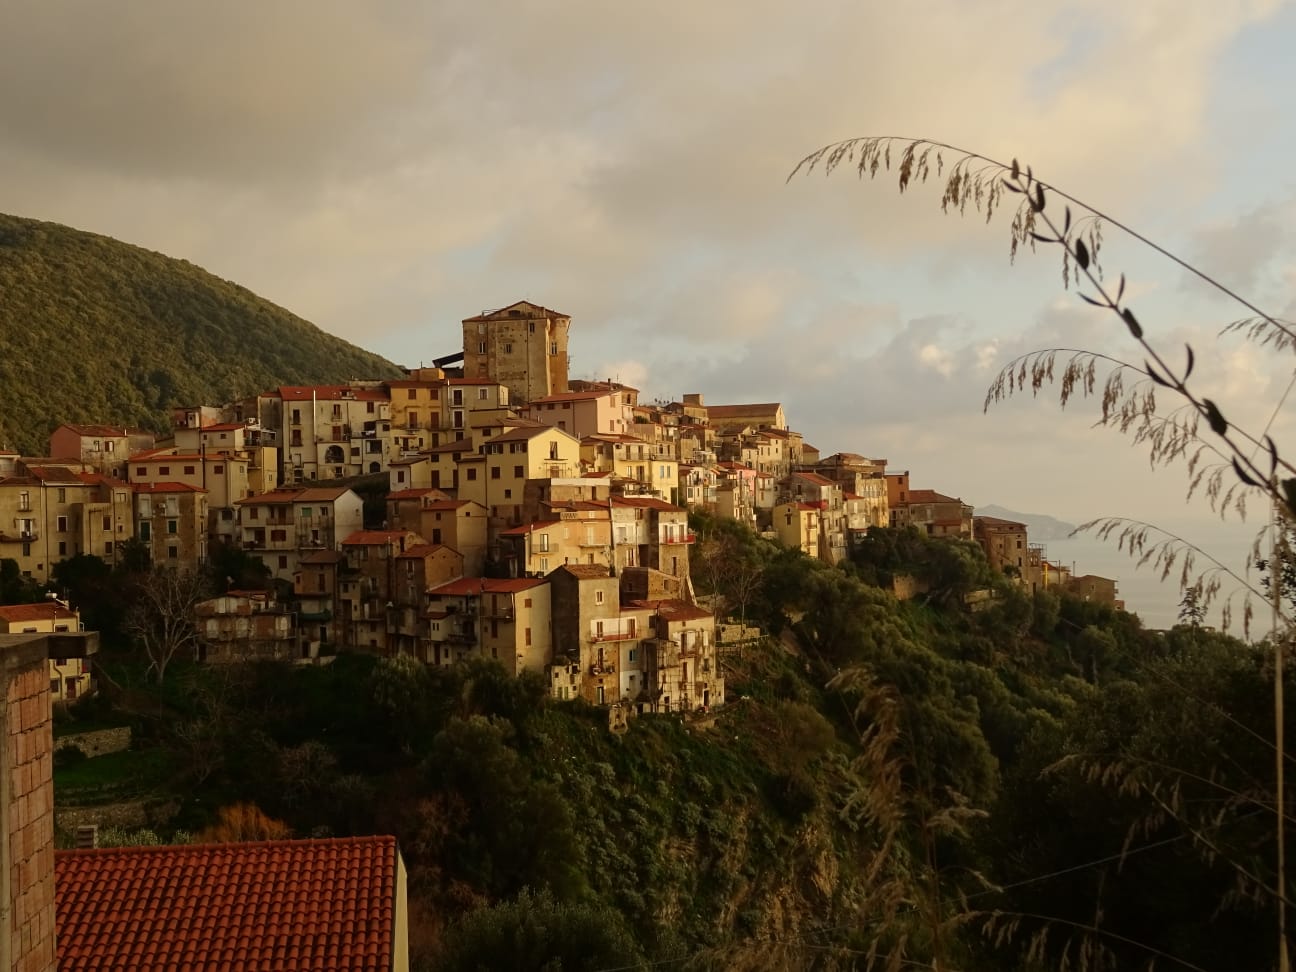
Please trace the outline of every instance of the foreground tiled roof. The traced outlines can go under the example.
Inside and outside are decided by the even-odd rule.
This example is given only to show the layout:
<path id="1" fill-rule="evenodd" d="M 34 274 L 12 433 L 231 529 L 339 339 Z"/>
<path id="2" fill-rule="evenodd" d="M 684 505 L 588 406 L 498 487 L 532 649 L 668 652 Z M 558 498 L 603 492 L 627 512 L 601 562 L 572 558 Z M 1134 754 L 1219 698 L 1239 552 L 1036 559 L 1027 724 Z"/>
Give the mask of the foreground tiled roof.
<path id="1" fill-rule="evenodd" d="M 12 623 L 32 621 L 52 621 L 62 619 L 73 619 L 77 617 L 75 613 L 54 602 L 45 602 L 0 606 L 0 620 Z"/>
<path id="2" fill-rule="evenodd" d="M 375 972 L 392 968 L 397 868 L 396 840 L 391 836 L 343 839 L 62 851 L 55 853 L 57 956 L 59 972 L 106 969 L 158 972 L 165 970 L 327 970 L 331 972 Z"/>
<path id="3" fill-rule="evenodd" d="M 76 434 L 84 436 L 113 437 L 120 437 L 154 435 L 150 431 L 137 427 L 126 427 L 119 425 L 89 424 L 79 424 L 65 423 L 58 428 L 66 428 Z"/>

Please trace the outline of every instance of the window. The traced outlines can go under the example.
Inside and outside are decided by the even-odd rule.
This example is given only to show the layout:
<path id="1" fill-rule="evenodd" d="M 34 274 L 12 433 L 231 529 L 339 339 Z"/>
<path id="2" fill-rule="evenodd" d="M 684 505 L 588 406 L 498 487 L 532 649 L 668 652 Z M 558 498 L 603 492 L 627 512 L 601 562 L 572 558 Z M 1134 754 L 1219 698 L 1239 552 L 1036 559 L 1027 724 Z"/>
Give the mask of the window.
<path id="1" fill-rule="evenodd" d="M 213 468 L 213 475 L 223 475 L 224 471 L 224 467 L 223 464 L 216 464 Z"/>
<path id="2" fill-rule="evenodd" d="M 278 558 L 278 565 L 280 569 L 286 569 L 288 565 L 288 559 L 286 555 L 280 555 Z"/>
<path id="3" fill-rule="evenodd" d="M 270 531 L 270 538 L 272 542 L 285 542 L 287 539 L 287 534 L 286 530 L 280 529 L 275 529 Z"/>
<path id="4" fill-rule="evenodd" d="M 22 546 L 22 553 L 23 557 L 30 557 L 32 552 L 32 546 L 30 542 L 24 542 Z M 29 572 L 23 572 L 28 576 L 29 576 Z"/>
<path id="5" fill-rule="evenodd" d="M 58 553 L 60 557 L 66 556 L 67 552 L 67 545 L 65 541 L 58 541 Z"/>
<path id="6" fill-rule="evenodd" d="M 524 608 L 532 608 L 532 599 L 528 597 L 529 598 L 525 598 L 523 604 Z"/>
<path id="7" fill-rule="evenodd" d="M 66 515 L 61 515 L 56 518 L 56 532 L 67 532 L 68 526 L 68 519 Z"/>
<path id="8" fill-rule="evenodd" d="M 301 413 L 299 408 L 293 408 L 291 415 L 291 424 L 301 424 Z"/>
<path id="9" fill-rule="evenodd" d="M 174 519 L 167 519 L 167 533 L 173 535 L 178 533 L 178 521 Z"/>
<path id="10" fill-rule="evenodd" d="M 488 400 L 488 388 L 484 387 L 480 387 L 478 390 L 478 400 L 483 401 Z"/>
<path id="11" fill-rule="evenodd" d="M 555 357 L 558 353 L 558 346 L 557 342 L 552 342 L 550 346 L 550 355 Z"/>
<path id="12" fill-rule="evenodd" d="M 168 559 L 178 559 L 178 548 L 174 546 L 168 546 Z"/>
<path id="13" fill-rule="evenodd" d="M 452 404 L 456 406 L 463 406 L 463 389 L 457 388 L 452 391 Z"/>
<path id="14" fill-rule="evenodd" d="M 548 552 L 550 548 L 549 539 L 549 535 L 545 533 L 539 536 L 539 548 L 541 552 Z"/>
<path id="15" fill-rule="evenodd" d="M 151 524 L 146 521 L 141 521 L 139 525 L 139 530 L 138 532 L 140 540 L 147 542 L 151 540 Z"/>
<path id="16" fill-rule="evenodd" d="M 104 515 L 102 519 L 101 529 L 106 532 L 111 532 L 112 526 L 112 519 L 110 515 Z"/>
<path id="17" fill-rule="evenodd" d="M 542 557 L 539 562 L 541 572 L 547 572 L 549 568 L 549 563 L 548 558 Z"/>
<path id="18" fill-rule="evenodd" d="M 67 498 L 66 493 L 66 488 L 60 487 L 57 490 L 57 502 L 61 503 L 65 503 Z"/>
<path id="19" fill-rule="evenodd" d="M 604 603 L 604 592 L 600 590 L 595 592 L 595 603 L 600 605 Z"/>
<path id="20" fill-rule="evenodd" d="M 187 465 L 183 467 L 184 475 L 187 475 L 191 476 L 195 474 L 195 466 L 191 465 Z"/>
<path id="21" fill-rule="evenodd" d="M 489 476 L 493 480 L 497 480 L 501 478 L 501 469 L 497 466 L 493 466 L 490 470 L 491 475 Z"/>
<path id="22" fill-rule="evenodd" d="M 469 468 L 466 472 L 466 476 L 467 480 L 472 481 L 476 481 L 476 474 L 477 470 L 474 468 Z"/>
<path id="23" fill-rule="evenodd" d="M 513 350 L 513 346 L 511 342 L 506 342 L 503 347 L 505 354 L 511 354 Z"/>
<path id="24" fill-rule="evenodd" d="M 515 465 L 513 470 L 513 474 L 515 478 L 524 478 L 525 473 L 523 465 Z"/>
<path id="25" fill-rule="evenodd" d="M 526 627 L 524 630 L 525 642 L 524 640 L 525 646 L 531 646 L 532 642 L 532 632 L 530 627 Z"/>
<path id="26" fill-rule="evenodd" d="M 27 511 L 31 509 L 30 500 L 30 495 L 28 491 L 20 491 L 19 496 L 19 511 Z"/>
<path id="27" fill-rule="evenodd" d="M 106 556 L 111 556 L 113 552 L 113 541 L 106 541 L 104 545 L 104 551 Z"/>
<path id="28" fill-rule="evenodd" d="M 417 400 L 417 389 L 413 388 L 409 388 L 407 396 L 409 400 Z"/>
<path id="29" fill-rule="evenodd" d="M 442 543 L 442 532 L 440 528 L 434 528 L 432 531 L 432 540 L 433 544 L 438 544 Z"/>
<path id="30" fill-rule="evenodd" d="M 478 354 L 485 354 L 487 350 L 486 344 L 485 340 L 478 343 Z"/>

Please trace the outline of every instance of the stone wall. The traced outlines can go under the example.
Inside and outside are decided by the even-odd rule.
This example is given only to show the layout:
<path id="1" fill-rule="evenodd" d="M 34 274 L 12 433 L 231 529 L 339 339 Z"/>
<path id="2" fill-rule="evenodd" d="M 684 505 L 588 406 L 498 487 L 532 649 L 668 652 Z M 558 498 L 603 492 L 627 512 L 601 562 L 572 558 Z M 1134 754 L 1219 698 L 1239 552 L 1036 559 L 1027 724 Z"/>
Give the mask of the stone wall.
<path id="1" fill-rule="evenodd" d="M 94 757 L 126 750 L 130 748 L 132 736 L 130 726 L 112 728 L 79 733 L 57 737 L 54 741 L 54 751 L 75 747 L 80 750 L 88 757 Z"/>
<path id="2" fill-rule="evenodd" d="M 159 801 L 142 799 L 87 807 L 59 808 L 55 814 L 55 822 L 59 830 L 65 833 L 74 833 L 79 826 L 97 825 L 102 828 L 110 827 L 132 830 L 141 828 L 163 826 L 170 822 L 179 811 L 179 802 L 172 800 Z"/>
<path id="3" fill-rule="evenodd" d="M 5 972 L 52 972 L 55 967 L 54 910 L 54 839 L 52 764 L 52 710 L 49 686 L 46 638 L 4 636 L 0 638 L 0 673 L 5 689 L 4 709 L 0 716 L 0 812 L 4 817 L 0 833 L 0 883 L 9 912 L 8 927 L 0 930 L 0 968 Z"/>

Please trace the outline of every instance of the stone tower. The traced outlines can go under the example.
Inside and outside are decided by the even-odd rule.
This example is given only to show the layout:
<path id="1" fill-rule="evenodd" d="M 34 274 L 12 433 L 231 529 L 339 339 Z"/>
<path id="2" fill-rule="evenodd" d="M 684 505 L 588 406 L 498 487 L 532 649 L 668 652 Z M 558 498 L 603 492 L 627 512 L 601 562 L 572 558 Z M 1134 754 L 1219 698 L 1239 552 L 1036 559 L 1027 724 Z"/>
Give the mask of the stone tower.
<path id="1" fill-rule="evenodd" d="M 568 390 L 568 335 L 571 317 L 526 301 L 520 301 L 512 305 L 463 320 L 464 376 L 470 378 L 488 377 L 509 388 L 510 404 L 516 406 Z"/>

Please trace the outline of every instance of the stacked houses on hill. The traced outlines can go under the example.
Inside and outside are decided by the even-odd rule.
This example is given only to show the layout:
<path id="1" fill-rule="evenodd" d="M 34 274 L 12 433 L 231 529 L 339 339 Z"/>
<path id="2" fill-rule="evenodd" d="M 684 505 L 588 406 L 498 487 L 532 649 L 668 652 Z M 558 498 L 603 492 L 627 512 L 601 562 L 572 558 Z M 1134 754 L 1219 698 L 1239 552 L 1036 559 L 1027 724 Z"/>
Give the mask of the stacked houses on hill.
<path id="1" fill-rule="evenodd" d="M 414 655 L 429 664 L 448 664 L 473 654 L 496 658 L 508 671 L 544 673 L 555 695 L 656 710 L 718 705 L 725 695 L 715 647 L 715 620 L 695 602 L 691 578 L 689 509 L 732 518 L 830 564 L 840 562 L 872 526 L 912 526 L 931 536 L 980 542 L 994 566 L 1034 588 L 1048 583 L 1046 561 L 1021 524 L 975 516 L 969 504 L 930 489 L 910 489 L 907 472 L 888 472 L 886 461 L 843 452 L 824 457 L 789 425 L 781 403 L 709 404 L 697 393 L 676 402 L 640 403 L 638 390 L 614 381 L 578 381 L 568 378 L 569 315 L 522 301 L 462 320 L 462 351 L 438 360 L 460 367 L 419 367 L 398 380 L 278 387 L 223 406 L 197 405 L 175 410 L 172 438 L 158 441 L 140 429 L 63 425 L 51 436 L 49 460 L 0 455 L 0 558 L 16 559 L 22 573 L 46 582 L 56 561 L 83 552 L 114 560 L 127 540 L 141 540 L 155 562 L 195 567 L 222 545 L 231 545 L 262 562 L 279 588 L 269 592 L 227 592 L 199 609 L 209 660 L 261 655 L 312 660 L 344 648 Z M 365 507 L 356 481 L 386 494 Z M 1094 581 L 1089 595 L 1114 599 L 1114 592 Z"/>

